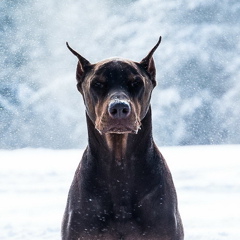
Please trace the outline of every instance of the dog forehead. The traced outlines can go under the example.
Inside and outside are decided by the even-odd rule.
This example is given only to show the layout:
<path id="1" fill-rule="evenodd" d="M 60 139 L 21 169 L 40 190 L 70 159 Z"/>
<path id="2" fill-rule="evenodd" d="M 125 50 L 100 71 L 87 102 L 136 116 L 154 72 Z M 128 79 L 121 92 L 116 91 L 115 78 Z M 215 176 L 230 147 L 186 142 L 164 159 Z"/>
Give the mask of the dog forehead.
<path id="1" fill-rule="evenodd" d="M 95 64 L 94 70 L 95 75 L 99 75 L 112 76 L 116 74 L 119 75 L 126 75 L 133 74 L 135 75 L 140 73 L 140 72 L 136 63 L 130 60 L 123 59 L 117 58 L 113 58 L 105 60 L 104 60 Z"/>

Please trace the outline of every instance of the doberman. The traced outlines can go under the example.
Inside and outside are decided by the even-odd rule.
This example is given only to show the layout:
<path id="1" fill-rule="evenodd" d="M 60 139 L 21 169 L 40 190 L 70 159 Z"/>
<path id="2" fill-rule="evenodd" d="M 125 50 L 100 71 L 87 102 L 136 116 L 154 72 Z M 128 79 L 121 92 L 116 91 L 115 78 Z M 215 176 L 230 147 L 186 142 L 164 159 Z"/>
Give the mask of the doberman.
<path id="1" fill-rule="evenodd" d="M 153 58 L 153 54 L 161 42 L 161 36 L 158 42 L 145 58 L 139 63 L 124 59 L 114 58 L 92 64 L 68 45 L 69 50 L 79 59 L 76 74 L 78 91 L 82 94 L 86 109 L 86 115 L 88 131 L 88 145 L 77 169 L 69 192 L 67 204 L 62 225 L 62 240 L 96 239 L 133 240 L 145 239 L 178 240 L 183 240 L 183 228 L 178 209 L 176 193 L 171 174 L 163 157 L 154 143 L 152 135 L 152 126 L 150 100 L 152 91 L 156 84 L 155 76 L 156 72 Z"/>

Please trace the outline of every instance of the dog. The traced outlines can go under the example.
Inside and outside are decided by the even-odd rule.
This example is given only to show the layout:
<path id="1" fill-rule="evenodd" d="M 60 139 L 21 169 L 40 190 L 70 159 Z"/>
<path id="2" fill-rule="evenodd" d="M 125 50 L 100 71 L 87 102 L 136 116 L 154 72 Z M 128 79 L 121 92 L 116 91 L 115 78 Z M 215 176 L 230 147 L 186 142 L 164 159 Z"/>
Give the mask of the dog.
<path id="1" fill-rule="evenodd" d="M 176 192 L 170 171 L 162 155 L 156 146 L 153 139 L 150 101 L 152 91 L 156 85 L 156 72 L 153 55 L 161 41 L 161 36 L 157 43 L 144 59 L 140 62 L 117 58 L 108 59 L 92 64 L 86 59 L 74 50 L 66 43 L 68 48 L 78 59 L 76 74 L 77 88 L 82 95 L 86 110 L 86 116 L 88 132 L 88 145 L 77 169 L 69 193 L 62 224 L 62 240 L 94 239 L 129 240 L 151 239 L 168 240 L 180 240 L 184 238 L 182 222 L 179 213 Z"/>

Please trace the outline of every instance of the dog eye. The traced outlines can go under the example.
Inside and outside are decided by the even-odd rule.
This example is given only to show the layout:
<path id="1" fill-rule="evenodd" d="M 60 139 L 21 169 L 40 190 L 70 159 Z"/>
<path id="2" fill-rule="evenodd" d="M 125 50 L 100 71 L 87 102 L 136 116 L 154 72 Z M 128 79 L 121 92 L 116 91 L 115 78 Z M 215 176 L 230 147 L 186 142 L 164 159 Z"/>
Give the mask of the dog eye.
<path id="1" fill-rule="evenodd" d="M 137 81 L 133 81 L 132 83 L 131 81 L 131 85 L 130 83 L 131 87 L 133 87 L 134 88 L 139 86 L 140 84 L 141 83 Z"/>
<path id="2" fill-rule="evenodd" d="M 104 87 L 106 85 L 102 82 L 96 81 L 94 81 L 92 85 L 95 89 L 96 88 L 100 89 Z"/>
<path id="3" fill-rule="evenodd" d="M 142 79 L 140 78 L 136 78 L 130 82 L 130 86 L 133 88 L 137 88 L 141 86 L 142 86 Z"/>

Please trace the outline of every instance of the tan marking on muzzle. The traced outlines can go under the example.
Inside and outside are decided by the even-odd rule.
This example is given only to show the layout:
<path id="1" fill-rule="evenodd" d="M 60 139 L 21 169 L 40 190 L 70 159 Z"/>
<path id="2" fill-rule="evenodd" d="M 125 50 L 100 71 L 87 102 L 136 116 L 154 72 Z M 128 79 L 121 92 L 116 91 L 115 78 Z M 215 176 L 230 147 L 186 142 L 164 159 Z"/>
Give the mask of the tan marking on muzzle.
<path id="1" fill-rule="evenodd" d="M 136 108 L 132 102 L 128 100 L 128 104 L 129 102 L 131 108 L 131 112 L 129 116 L 125 119 L 119 120 L 119 125 L 117 119 L 111 119 L 113 118 L 109 115 L 108 108 L 109 104 L 111 100 L 109 99 L 105 101 L 103 102 L 105 103 L 100 103 L 96 104 L 95 108 L 96 118 L 95 123 L 95 127 L 99 132 L 100 134 L 109 133 L 123 134 L 128 133 L 133 133 L 137 134 L 137 133 L 140 128 L 141 122 L 139 114 L 140 114 L 139 109 L 139 107 Z"/>
<path id="2" fill-rule="evenodd" d="M 141 130 L 141 115 L 140 117 L 141 111 L 141 106 L 138 102 L 134 104 L 132 104 L 132 109 L 134 113 L 135 117 L 135 123 L 137 127 L 137 132 L 140 128 Z"/>
<path id="3" fill-rule="evenodd" d="M 102 129 L 103 131 L 102 126 L 104 125 L 106 117 L 104 116 L 107 115 L 107 109 L 108 105 L 106 100 L 102 105 L 100 103 L 96 104 L 95 109 L 96 117 L 95 124 L 95 128 L 100 132 L 98 133 L 102 134 Z"/>

